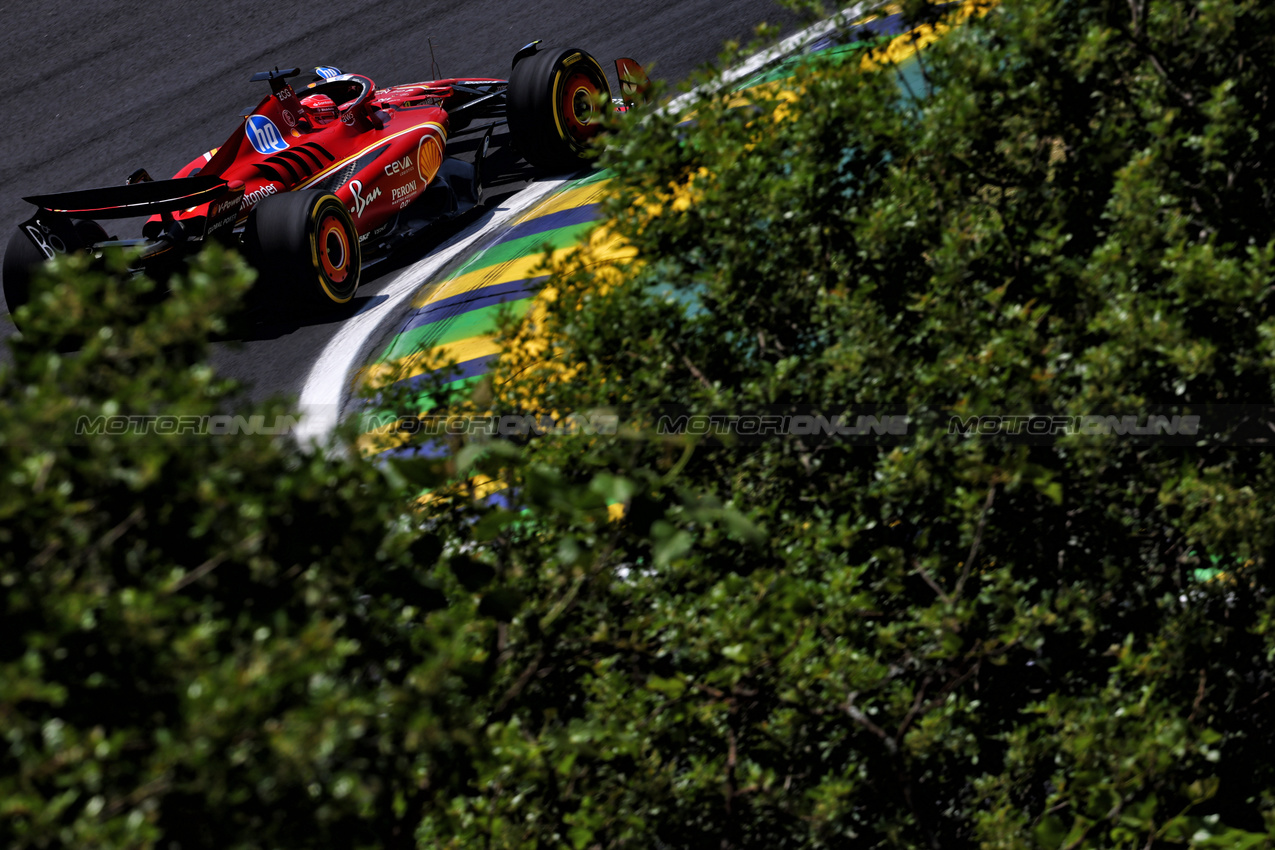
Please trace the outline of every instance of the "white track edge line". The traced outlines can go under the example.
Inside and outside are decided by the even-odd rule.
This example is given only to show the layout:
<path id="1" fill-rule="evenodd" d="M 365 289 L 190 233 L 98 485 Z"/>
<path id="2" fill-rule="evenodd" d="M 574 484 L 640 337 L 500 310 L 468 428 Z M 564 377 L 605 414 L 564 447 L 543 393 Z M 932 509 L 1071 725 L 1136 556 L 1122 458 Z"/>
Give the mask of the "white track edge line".
<path id="1" fill-rule="evenodd" d="M 861 15 L 871 4 L 865 1 L 843 9 L 828 19 L 812 25 L 788 37 L 772 47 L 757 53 L 741 64 L 722 73 L 711 90 L 719 90 L 752 76 L 767 66 L 781 61 L 800 50 L 837 30 L 846 21 Z M 673 99 L 666 108 L 676 113 L 692 105 L 695 98 L 704 89 L 696 88 Z"/>
<path id="2" fill-rule="evenodd" d="M 503 225 L 565 184 L 566 178 L 534 183 L 508 200 L 508 207 L 497 208 L 504 213 L 476 223 L 455 237 L 440 250 L 407 269 L 382 294 L 387 300 L 372 303 L 344 322 L 314 362 L 300 395 L 299 406 L 303 417 L 295 432 L 302 443 L 325 444 L 338 424 L 358 369 L 379 333 L 389 321 L 401 319 L 396 308 L 465 251 L 472 251 L 481 238 Z M 846 20 L 861 13 L 869 4 L 863 2 L 845 8 L 829 19 L 806 28 L 722 74 L 719 85 L 729 85 L 754 74 L 833 32 Z M 694 90 L 671 100 L 666 108 L 677 111 L 691 104 L 699 90 Z"/>
<path id="3" fill-rule="evenodd" d="M 387 324 L 405 319 L 399 307 L 458 257 L 478 251 L 478 243 L 488 238 L 487 246 L 504 232 L 504 225 L 562 187 L 568 180 L 564 178 L 533 183 L 497 208 L 493 217 L 476 222 L 446 243 L 443 247 L 409 267 L 360 311 L 345 321 L 316 358 L 300 394 L 299 406 L 302 417 L 295 433 L 300 441 L 321 444 L 327 441 L 339 422 L 341 413 L 349 397 L 360 366 L 369 354 L 372 346 Z"/>

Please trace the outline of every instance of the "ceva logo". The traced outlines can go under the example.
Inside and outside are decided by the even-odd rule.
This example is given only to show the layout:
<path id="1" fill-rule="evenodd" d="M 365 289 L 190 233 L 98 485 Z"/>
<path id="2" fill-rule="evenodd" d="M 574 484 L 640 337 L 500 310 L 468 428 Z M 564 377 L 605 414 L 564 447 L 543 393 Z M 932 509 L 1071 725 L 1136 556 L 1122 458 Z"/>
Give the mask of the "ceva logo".
<path id="1" fill-rule="evenodd" d="M 248 139 L 256 151 L 262 154 L 278 153 L 287 149 L 287 144 L 278 128 L 266 117 L 261 115 L 252 115 L 247 119 L 246 132 Z"/>

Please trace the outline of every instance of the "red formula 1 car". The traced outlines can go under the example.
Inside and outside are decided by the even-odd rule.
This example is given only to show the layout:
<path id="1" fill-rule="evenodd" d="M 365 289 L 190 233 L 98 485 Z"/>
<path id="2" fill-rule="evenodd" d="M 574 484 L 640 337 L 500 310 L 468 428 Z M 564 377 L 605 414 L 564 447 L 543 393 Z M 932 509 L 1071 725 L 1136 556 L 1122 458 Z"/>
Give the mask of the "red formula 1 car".
<path id="1" fill-rule="evenodd" d="M 198 157 L 169 180 L 154 181 L 141 169 L 125 185 L 25 198 L 39 208 L 10 238 L 3 265 L 4 293 L 11 312 L 28 300 L 32 268 L 60 252 L 101 249 L 109 245 L 140 245 L 139 270 L 161 275 L 212 238 L 239 247 L 260 272 L 260 284 L 289 299 L 328 308 L 349 302 L 358 287 L 362 265 L 431 223 L 459 215 L 480 203 L 482 162 L 494 127 L 507 122 L 513 144 L 531 164 L 548 171 L 578 168 L 606 104 L 612 103 L 607 77 L 594 57 L 580 49 L 541 50 L 536 41 L 516 53 L 510 79 L 474 78 L 442 79 L 378 89 L 369 77 L 316 67 L 316 81 L 299 88 L 287 82 L 299 69 L 258 73 L 250 81 L 269 83 L 270 91 L 221 146 Z M 448 156 L 448 133 L 459 127 L 485 132 L 473 164 Z M 624 97 L 614 102 L 625 109 L 648 83 L 642 70 L 633 60 L 618 59 L 616 65 Z M 139 240 L 110 240 L 98 220 L 150 216 Z"/>

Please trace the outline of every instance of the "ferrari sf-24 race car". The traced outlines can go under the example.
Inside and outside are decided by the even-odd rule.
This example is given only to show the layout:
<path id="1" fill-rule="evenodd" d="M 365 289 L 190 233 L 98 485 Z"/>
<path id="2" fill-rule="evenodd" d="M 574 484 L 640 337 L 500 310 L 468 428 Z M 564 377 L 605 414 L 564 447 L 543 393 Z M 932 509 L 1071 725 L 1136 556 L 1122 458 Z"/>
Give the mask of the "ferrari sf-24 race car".
<path id="1" fill-rule="evenodd" d="M 169 180 L 154 180 L 140 168 L 121 186 L 27 197 L 39 210 L 11 236 L 3 262 L 3 289 L 11 313 L 29 299 L 33 268 L 60 253 L 140 245 L 136 269 L 162 277 L 209 239 L 238 246 L 259 271 L 259 283 L 289 301 L 330 309 L 349 302 L 357 290 L 363 265 L 431 223 L 463 214 L 481 202 L 483 163 L 494 127 L 507 122 L 512 143 L 528 162 L 545 172 L 577 169 L 607 107 L 630 108 L 649 83 L 639 64 L 630 59 L 615 60 L 623 96 L 613 100 L 605 72 L 591 54 L 579 49 L 545 50 L 535 41 L 515 54 L 510 79 L 474 78 L 439 79 L 378 89 L 369 77 L 318 67 L 314 81 L 301 88 L 288 83 L 300 69 L 266 71 L 250 78 L 270 85 L 270 93 L 246 115 L 224 144 L 196 158 Z M 478 133 L 486 128 L 473 164 L 448 155 L 448 135 L 463 128 Z M 149 216 L 139 240 L 112 240 L 98 220 Z"/>

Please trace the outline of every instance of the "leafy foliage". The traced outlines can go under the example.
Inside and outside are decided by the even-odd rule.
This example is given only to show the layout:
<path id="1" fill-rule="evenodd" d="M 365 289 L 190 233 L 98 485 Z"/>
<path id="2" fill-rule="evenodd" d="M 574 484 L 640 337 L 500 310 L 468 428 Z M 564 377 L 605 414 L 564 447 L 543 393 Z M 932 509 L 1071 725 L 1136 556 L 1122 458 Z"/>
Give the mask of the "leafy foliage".
<path id="1" fill-rule="evenodd" d="M 463 414 L 486 411 L 615 412 L 619 430 L 467 442 L 446 457 L 397 455 L 379 463 L 299 452 L 281 439 L 72 433 L 79 415 L 238 412 L 233 389 L 203 365 L 203 339 L 247 282 L 238 261 L 212 251 L 155 304 L 144 281 L 73 259 L 33 302 L 3 387 L 0 516 L 0 840 L 11 847 L 174 846 L 985 847 L 1269 847 L 1275 828 L 1270 692 L 1275 685 L 1270 528 L 1263 513 L 1275 490 L 1271 458 L 1225 434 L 1196 446 L 1075 434 L 1049 444 L 947 431 L 948 415 L 1136 413 L 1155 403 L 1217 423 L 1233 405 L 1272 404 L 1272 88 L 1275 10 L 1252 0 L 1171 5 L 1103 0 L 1003 2 L 928 49 L 910 73 L 870 72 L 848 52 L 806 63 L 791 81 L 737 96 L 711 88 L 694 103 L 694 122 L 664 112 L 625 120 L 604 162 L 614 173 L 604 228 L 633 247 L 633 261 L 599 265 L 588 247 L 557 265 L 528 320 L 506 327 L 506 356 Z M 658 432 L 667 412 L 855 415 L 886 403 L 909 412 L 908 439 L 864 443 L 821 432 L 748 441 Z M 83 336 L 79 355 L 53 354 L 68 330 Z M 1217 557 L 1228 571 L 1207 583 L 1194 576 Z M 943 11 L 908 2 L 915 19 Z"/>
<path id="2" fill-rule="evenodd" d="M 461 709 L 473 648 L 445 611 L 444 586 L 429 575 L 442 543 L 413 525 L 400 492 L 368 463 L 301 453 L 282 437 L 187 432 L 165 436 L 137 427 L 77 432 L 77 424 L 106 416 L 257 417 L 268 427 L 292 412 L 279 403 L 252 409 L 204 363 L 205 340 L 252 279 L 238 259 L 212 248 L 156 302 L 151 281 L 123 275 L 124 258 L 67 258 L 40 287 L 40 302 L 29 306 L 12 367 L 0 374 L 0 459 L 5 487 L 0 499 L 0 840 L 7 847 L 124 847 L 388 846 L 410 844 L 431 778 L 449 775 L 457 723 L 444 718 Z M 85 343 L 78 354 L 54 353 L 70 329 Z M 440 628 L 420 627 L 432 615 Z"/>
<path id="3" fill-rule="evenodd" d="M 1049 445 L 947 432 L 950 415 L 1138 413 L 1154 403 L 1225 425 L 1228 409 L 1272 402 L 1272 106 L 1274 12 L 1262 3 L 1162 4 L 1043 0 L 1000 4 L 922 54 L 914 74 L 866 73 L 857 62 L 812 59 L 784 86 L 699 96 L 692 119 L 661 113 L 628 122 L 604 162 L 615 174 L 603 226 L 636 249 L 634 262 L 601 267 L 587 248 L 557 267 L 528 322 L 508 326 L 505 355 L 482 408 L 618 412 L 626 425 L 615 435 L 551 436 L 491 455 L 479 468 L 509 481 L 516 508 L 482 518 L 493 575 L 524 601 L 505 636 L 500 666 L 509 688 L 474 716 L 490 747 L 472 790 L 427 813 L 421 839 L 449 846 L 1108 846 L 1266 846 L 1275 827 L 1275 776 L 1263 755 L 1271 741 L 1271 532 L 1262 508 L 1274 495 L 1271 459 L 1225 436 L 1197 447 L 1076 434 Z M 737 444 L 654 432 L 670 404 L 692 413 L 873 412 L 872 404 L 899 404 L 915 425 L 904 444 L 865 446 L 819 434 Z M 1209 557 L 1239 557 L 1223 579 L 1198 584 L 1194 570 Z M 607 522 L 606 498 L 624 506 L 623 520 Z"/>

